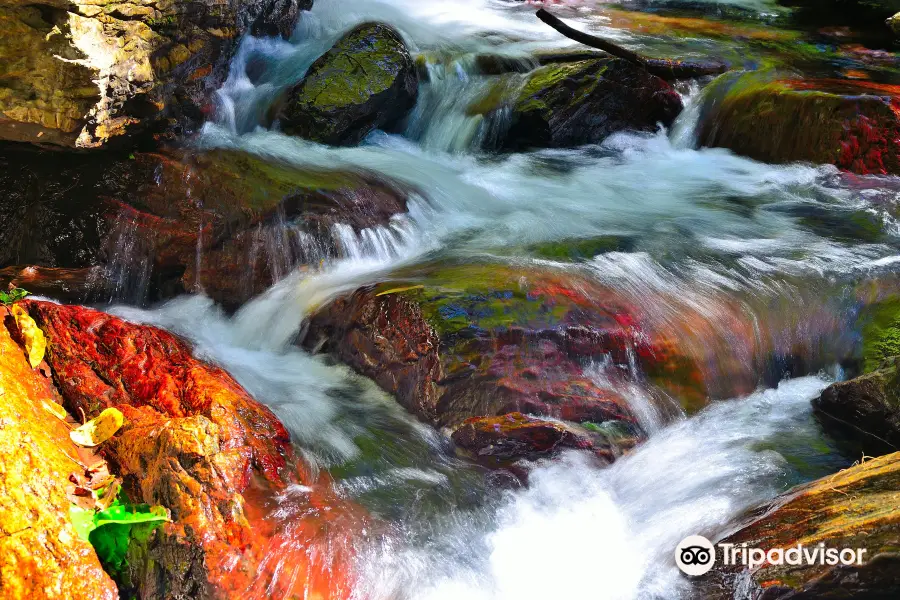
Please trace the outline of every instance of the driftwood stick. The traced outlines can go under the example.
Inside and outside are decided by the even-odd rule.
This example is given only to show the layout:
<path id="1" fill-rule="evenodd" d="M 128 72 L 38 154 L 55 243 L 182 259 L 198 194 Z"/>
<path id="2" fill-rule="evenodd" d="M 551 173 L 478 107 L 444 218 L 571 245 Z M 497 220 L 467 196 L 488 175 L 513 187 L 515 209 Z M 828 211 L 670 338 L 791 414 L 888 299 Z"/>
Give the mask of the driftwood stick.
<path id="1" fill-rule="evenodd" d="M 538 18 L 564 36 L 587 46 L 601 50 L 611 55 L 633 63 L 653 74 L 666 80 L 690 78 L 724 73 L 728 68 L 727 64 L 717 61 L 682 61 L 662 59 L 650 59 L 596 36 L 582 32 L 571 27 L 555 16 L 543 9 L 539 9 L 536 14 Z"/>
<path id="2" fill-rule="evenodd" d="M 582 32 L 571 27 L 558 18 L 542 8 L 537 11 L 536 15 L 540 20 L 554 29 L 564 36 L 574 40 L 582 44 L 605 51 L 610 54 L 641 66 L 645 66 L 645 60 L 638 54 L 598 37 Z"/>

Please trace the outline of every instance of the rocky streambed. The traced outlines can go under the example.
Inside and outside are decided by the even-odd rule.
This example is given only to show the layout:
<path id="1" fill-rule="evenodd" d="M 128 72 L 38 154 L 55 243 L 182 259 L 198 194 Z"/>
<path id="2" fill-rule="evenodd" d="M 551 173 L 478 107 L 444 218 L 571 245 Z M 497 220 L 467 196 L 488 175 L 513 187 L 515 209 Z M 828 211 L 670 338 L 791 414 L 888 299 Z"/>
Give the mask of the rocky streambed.
<path id="1" fill-rule="evenodd" d="M 577 44 L 534 16 L 534 6 L 511 0 L 447 3 L 400 0 L 137 4 L 0 2 L 0 268 L 4 322 L 0 330 L 0 500 L 3 510 L 0 596 L 14 598 L 544 598 L 895 598 L 900 591 L 898 482 L 900 315 L 897 289 L 898 63 L 891 2 L 831 2 L 815 11 L 801 3 L 549 3 L 545 8 L 607 50 Z M 683 575 L 673 559 L 677 544 L 689 534 L 736 546 L 865 548 L 867 558 L 852 565 L 717 564 L 700 578 Z M 88 448 L 79 433 L 106 415 L 120 418 L 110 435 Z"/>

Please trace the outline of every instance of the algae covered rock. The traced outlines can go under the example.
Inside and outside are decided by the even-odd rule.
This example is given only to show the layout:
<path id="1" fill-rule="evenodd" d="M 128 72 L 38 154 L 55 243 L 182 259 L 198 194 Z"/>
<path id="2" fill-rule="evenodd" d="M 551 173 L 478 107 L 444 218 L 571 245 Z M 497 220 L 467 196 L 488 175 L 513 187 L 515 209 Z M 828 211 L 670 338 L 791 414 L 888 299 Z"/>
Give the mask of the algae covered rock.
<path id="1" fill-rule="evenodd" d="M 720 549 L 713 571 L 698 580 L 698 597 L 714 600 L 738 598 L 781 599 L 855 598 L 888 599 L 900 597 L 900 452 L 874 459 L 792 490 L 757 511 L 734 533 L 719 542 L 767 550 L 796 548 L 798 544 L 811 551 L 823 546 L 832 549 L 866 549 L 861 561 L 850 564 L 830 564 L 818 560 L 798 565 L 765 563 L 752 569 L 724 565 Z"/>
<path id="2" fill-rule="evenodd" d="M 900 174 L 900 119 L 897 100 L 890 91 L 875 84 L 844 82 L 785 80 L 761 82 L 751 74 L 735 80 L 724 79 L 708 97 L 699 129 L 699 141 L 703 146 L 727 148 L 739 154 L 764 162 L 781 163 L 800 161 L 832 165 L 860 174 Z"/>
<path id="3" fill-rule="evenodd" d="M 336 145 L 350 145 L 360 142 L 372 129 L 389 127 L 403 119 L 415 103 L 418 91 L 418 78 L 415 64 L 400 35 L 389 25 L 371 23 L 361 25 L 346 34 L 332 49 L 313 64 L 301 82 L 289 92 L 281 117 L 284 132 L 318 142 Z"/>
<path id="4" fill-rule="evenodd" d="M 128 248 L 127 260 L 139 271 L 141 259 L 149 262 L 157 286 L 201 291 L 230 308 L 235 308 L 302 264 L 316 263 L 337 254 L 334 229 L 339 223 L 354 232 L 388 223 L 393 216 L 406 211 L 406 193 L 400 188 L 369 173 L 305 168 L 258 158 L 251 154 L 228 150 L 217 150 L 196 154 L 175 152 L 141 153 L 104 176 L 101 194 L 115 199 L 121 210 L 112 235 Z"/>
<path id="5" fill-rule="evenodd" d="M 0 496 L 0 598 L 40 598 L 66 600 L 112 600 L 118 597 L 115 584 L 104 572 L 93 548 L 79 537 L 69 518 L 71 503 L 66 494 L 69 474 L 79 470 L 79 455 L 69 436 L 69 427 L 44 407 L 56 405 L 52 387 L 40 373 L 30 368 L 23 351 L 14 341 L 6 327 L 0 324 L 0 388 L 2 392 L 0 409 Z"/>
<path id="6" fill-rule="evenodd" d="M 0 187 L 6 191 L 0 199 L 0 267 L 0 277 L 15 278 L 56 298 L 77 301 L 110 297 L 138 302 L 198 289 L 232 309 L 300 266 L 340 254 L 338 224 L 346 234 L 388 224 L 395 215 L 406 212 L 407 191 L 370 173 L 298 167 L 233 150 L 194 152 L 162 148 L 155 152 L 136 152 L 129 157 L 101 150 L 87 153 L 57 152 L 20 144 L 0 147 Z"/>
<path id="7" fill-rule="evenodd" d="M 669 126 L 682 110 L 682 99 L 671 85 L 638 66 L 618 58 L 609 58 L 550 65 L 536 70 L 529 75 L 512 105 L 511 125 L 502 144 L 507 150 L 534 147 L 567 147 L 599 142 L 611 134 L 621 130 L 654 131 L 660 125 Z"/>

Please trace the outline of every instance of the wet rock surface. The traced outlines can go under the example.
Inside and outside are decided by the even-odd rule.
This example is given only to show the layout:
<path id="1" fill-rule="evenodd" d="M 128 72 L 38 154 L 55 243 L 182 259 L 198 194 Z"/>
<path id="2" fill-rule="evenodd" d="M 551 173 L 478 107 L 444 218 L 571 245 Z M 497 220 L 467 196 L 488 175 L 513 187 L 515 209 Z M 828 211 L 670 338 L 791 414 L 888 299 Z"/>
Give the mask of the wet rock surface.
<path id="1" fill-rule="evenodd" d="M 345 35 L 332 49 L 313 64 L 301 82 L 289 92 L 281 117 L 282 128 L 287 133 L 322 143 L 337 145 L 352 145 L 358 143 L 372 130 L 378 128 L 389 128 L 401 120 L 414 106 L 418 92 L 418 78 L 415 65 L 399 33 L 388 25 L 371 23 L 361 25 Z"/>
<path id="2" fill-rule="evenodd" d="M 681 98 L 671 85 L 633 64 L 621 59 L 612 58 L 583 61 L 543 67 L 529 74 L 512 107 L 511 123 L 502 143 L 504 149 L 515 150 L 536 147 L 569 147 L 598 142 L 618 131 L 655 131 L 659 125 L 669 126 L 682 110 Z"/>
<path id="3" fill-rule="evenodd" d="M 86 600 L 111 600 L 119 597 L 115 585 L 103 570 L 93 548 L 79 537 L 69 518 L 70 501 L 66 495 L 69 473 L 79 469 L 79 454 L 70 439 L 68 426 L 52 414 L 45 406 L 57 402 L 52 386 L 42 374 L 30 368 L 23 350 L 14 340 L 6 326 L 0 325 L 0 387 L 3 391 L 0 406 L 0 450 L 5 458 L 0 463 L 0 575 L 0 595 L 4 598 L 36 598 Z M 8 318 L 6 309 L 1 313 Z"/>
<path id="4" fill-rule="evenodd" d="M 134 325 L 100 312 L 82 308 L 29 301 L 26 307 L 49 341 L 48 361 L 68 411 L 92 418 L 108 407 L 117 407 L 125 416 L 127 424 L 104 451 L 139 499 L 149 504 L 166 506 L 172 513 L 173 522 L 163 526 L 149 549 L 150 560 L 136 566 L 133 584 L 144 597 L 206 596 L 249 588 L 259 559 L 251 545 L 253 532 L 245 514 L 243 494 L 254 478 L 277 490 L 293 480 L 289 464 L 293 458 L 287 431 L 268 409 L 258 404 L 224 371 L 193 359 L 187 346 L 172 335 L 154 328 Z"/>
<path id="5" fill-rule="evenodd" d="M 766 563 L 750 571 L 726 567 L 718 560 L 714 570 L 698 584 L 696 597 L 719 599 L 732 598 L 737 594 L 760 599 L 866 598 L 883 599 L 893 598 L 900 594 L 900 518 L 900 452 L 874 459 L 790 491 L 756 512 L 735 532 L 719 542 L 764 549 L 787 549 L 801 544 L 811 550 L 823 542 L 827 548 L 867 549 L 861 564 L 843 565 L 814 564 L 810 565 L 775 565 Z"/>
<path id="6" fill-rule="evenodd" d="M 0 26 L 4 32 L 0 48 L 0 139 L 83 147 L 99 147 L 109 140 L 170 118 L 188 128 L 202 121 L 211 94 L 226 77 L 229 59 L 239 37 L 253 25 L 259 33 L 290 33 L 301 8 L 311 4 L 303 0 L 257 0 L 232 4 L 209 1 L 191 2 L 180 1 L 150 4 L 137 2 L 100 3 L 75 0 L 52 0 L 36 4 L 19 0 L 5 0 L 0 6 Z"/>
<path id="7" fill-rule="evenodd" d="M 66 407 L 74 414 L 85 414 L 88 419 L 107 407 L 117 407 L 125 416 L 126 423 L 102 452 L 125 481 L 125 488 L 134 499 L 168 508 L 173 518 L 142 544 L 132 548 L 127 586 L 143 598 L 167 598 L 258 597 L 259 590 L 282 590 L 288 595 L 297 581 L 318 581 L 314 589 L 328 597 L 341 597 L 345 578 L 323 574 L 333 567 L 331 563 L 315 565 L 307 555 L 296 555 L 292 564 L 275 569 L 268 549 L 290 540 L 312 542 L 325 518 L 311 522 L 305 501 L 296 508 L 300 512 L 287 531 L 263 520 L 273 496 L 304 480 L 285 429 L 269 409 L 256 402 L 223 370 L 194 359 L 187 344 L 160 329 L 131 323 L 87 308 L 30 301 L 24 304 L 46 336 L 51 350 L 47 358 Z M 316 491 L 317 502 L 327 502 Z"/>
<path id="8" fill-rule="evenodd" d="M 330 304 L 312 316 L 304 345 L 329 352 L 377 382 L 411 412 L 437 426 L 456 426 L 470 418 L 518 412 L 545 415 L 578 423 L 614 423 L 640 436 L 640 427 L 624 400 L 593 371 L 595 361 L 609 361 L 613 365 L 627 365 L 629 351 L 640 361 L 666 371 L 668 349 L 649 343 L 627 307 L 579 278 L 531 271 L 527 274 L 507 267 L 474 265 L 439 269 L 424 276 L 362 289 Z M 613 371 L 627 378 L 627 368 L 613 367 Z"/>
<path id="9" fill-rule="evenodd" d="M 848 381 L 831 384 L 813 404 L 814 408 L 823 418 L 823 424 L 842 437 L 847 436 L 856 441 L 868 455 L 877 455 L 887 451 L 896 451 L 900 446 L 900 357 L 894 357 L 884 362 L 877 370 Z"/>
<path id="10" fill-rule="evenodd" d="M 0 198 L 0 266 L 20 271 L 15 278 L 57 298 L 78 301 L 113 298 L 139 303 L 199 289 L 231 309 L 264 290 L 300 264 L 315 263 L 342 253 L 338 224 L 351 239 L 362 229 L 387 225 L 393 216 L 406 211 L 407 191 L 364 172 L 317 170 L 264 161 L 249 154 L 225 150 L 200 153 L 169 149 L 152 152 L 136 152 L 128 157 L 49 152 L 17 145 L 5 147 L 0 154 L 0 181 L 6 191 Z M 26 266 L 69 270 L 53 275 L 47 270 L 21 273 Z"/>
<path id="11" fill-rule="evenodd" d="M 159 275 L 168 274 L 175 289 L 201 291 L 232 309 L 270 286 L 297 266 L 340 255 L 341 251 L 334 227 L 343 224 L 352 235 L 366 228 L 386 225 L 393 216 L 406 211 L 406 192 L 371 175 L 363 173 L 305 169 L 263 160 L 235 151 L 216 151 L 195 155 L 144 154 L 136 156 L 136 168 L 128 164 L 123 172 L 108 174 L 109 193 L 122 207 L 113 235 L 122 240 L 119 250 L 145 256 Z"/>
<path id="12" fill-rule="evenodd" d="M 510 413 L 496 417 L 478 417 L 467 419 L 452 434 L 453 442 L 467 454 L 488 467 L 497 467 L 508 466 L 517 460 L 551 457 L 564 449 L 595 450 L 589 437 L 561 423 L 530 417 L 521 413 Z M 599 454 L 611 457 L 607 448 L 604 452 L 598 450 Z"/>
<path id="13" fill-rule="evenodd" d="M 843 81 L 789 80 L 761 82 L 751 74 L 729 84 L 724 82 L 709 97 L 699 129 L 698 139 L 703 146 L 728 148 L 739 154 L 761 161 L 776 163 L 799 161 L 833 165 L 858 174 L 900 174 L 899 150 L 900 120 L 894 86 Z"/>

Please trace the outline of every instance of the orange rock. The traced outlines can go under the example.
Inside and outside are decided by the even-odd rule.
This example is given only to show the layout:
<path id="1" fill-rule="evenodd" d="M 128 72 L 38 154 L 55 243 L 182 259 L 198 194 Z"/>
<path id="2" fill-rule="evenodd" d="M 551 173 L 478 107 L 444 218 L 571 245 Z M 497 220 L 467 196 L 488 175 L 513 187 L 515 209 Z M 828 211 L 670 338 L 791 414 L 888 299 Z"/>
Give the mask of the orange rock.
<path id="1" fill-rule="evenodd" d="M 342 598 L 350 592 L 348 564 L 354 544 L 329 537 L 332 528 L 349 538 L 362 528 L 333 528 L 327 524 L 351 516 L 350 525 L 364 523 L 365 515 L 329 495 L 329 481 L 314 482 L 302 474 L 286 430 L 270 410 L 253 399 L 226 371 L 195 359 L 186 343 L 158 328 L 130 323 L 88 308 L 29 301 L 24 304 L 47 337 L 51 350 L 47 358 L 69 411 L 91 417 L 113 405 L 124 413 L 127 423 L 105 446 L 104 455 L 118 470 L 132 499 L 170 509 L 173 521 L 162 526 L 145 545 L 129 547 L 130 583 L 142 598 L 175 597 L 262 598 L 280 588 L 305 597 Z M 302 483 L 314 491 L 295 497 L 288 493 Z M 292 510 L 295 518 L 285 521 L 273 520 L 272 510 L 279 514 Z M 316 549 L 319 543 L 328 545 L 330 552 Z M 290 562 L 279 561 L 289 554 Z"/>
<path id="2" fill-rule="evenodd" d="M 69 439 L 67 426 L 42 406 L 55 401 L 51 386 L 40 374 L 29 367 L 22 349 L 13 341 L 7 328 L 0 325 L 0 454 L 4 457 L 0 464 L 0 598 L 52 598 L 79 600 L 110 600 L 118 597 L 116 586 L 104 572 L 92 547 L 79 538 L 69 519 L 70 502 L 65 493 L 69 473 L 80 469 L 77 450 Z"/>

